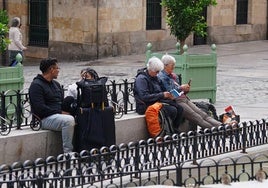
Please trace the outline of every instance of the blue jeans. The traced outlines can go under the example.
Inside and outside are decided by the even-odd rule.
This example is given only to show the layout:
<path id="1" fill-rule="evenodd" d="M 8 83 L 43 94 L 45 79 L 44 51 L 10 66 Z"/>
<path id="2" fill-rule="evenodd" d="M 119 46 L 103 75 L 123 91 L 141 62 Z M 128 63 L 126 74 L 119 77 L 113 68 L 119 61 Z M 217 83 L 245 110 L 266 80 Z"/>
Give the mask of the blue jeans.
<path id="1" fill-rule="evenodd" d="M 11 50 L 7 51 L 9 52 L 9 62 L 10 64 L 14 62 L 12 61 L 16 61 L 16 56 L 19 52 L 22 56 L 23 58 L 24 56 L 24 55 L 23 51 Z"/>
<path id="2" fill-rule="evenodd" d="M 50 116 L 49 116 L 41 120 L 42 125 L 42 129 L 57 131 L 61 131 L 62 132 L 62 136 L 63 148 L 64 153 L 71 152 L 73 151 L 73 147 L 72 140 L 73 142 L 73 137 L 75 122 L 74 117 L 70 115 L 62 114 L 55 114 Z"/>

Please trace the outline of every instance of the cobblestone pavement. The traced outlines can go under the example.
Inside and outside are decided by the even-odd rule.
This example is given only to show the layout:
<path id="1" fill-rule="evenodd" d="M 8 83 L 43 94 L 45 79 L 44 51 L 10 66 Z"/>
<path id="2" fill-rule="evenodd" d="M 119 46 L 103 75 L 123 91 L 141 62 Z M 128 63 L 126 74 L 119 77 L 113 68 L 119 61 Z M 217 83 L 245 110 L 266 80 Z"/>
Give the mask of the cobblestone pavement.
<path id="1" fill-rule="evenodd" d="M 255 41 L 239 43 L 225 44 L 221 44 L 217 45 L 218 64 L 217 71 L 217 93 L 215 106 L 218 114 L 223 113 L 226 106 L 231 105 L 235 108 L 236 113 L 240 115 L 242 121 L 259 120 L 263 118 L 268 119 L 268 43 L 267 39 L 262 41 Z M 98 72 L 100 76 L 105 76 L 109 77 L 109 80 L 116 80 L 134 78 L 137 69 L 145 66 L 145 54 L 135 55 L 116 57 L 103 58 L 98 60 L 83 62 L 60 62 L 61 69 L 58 81 L 66 87 L 70 84 L 76 82 L 79 78 L 79 73 L 81 69 L 89 66 L 93 68 Z M 35 65 L 25 65 L 24 68 L 25 83 L 24 88 L 28 88 L 34 76 L 39 73 L 39 62 L 35 62 Z M 207 45 L 197 46 L 189 47 L 189 53 L 209 53 L 211 48 Z"/>

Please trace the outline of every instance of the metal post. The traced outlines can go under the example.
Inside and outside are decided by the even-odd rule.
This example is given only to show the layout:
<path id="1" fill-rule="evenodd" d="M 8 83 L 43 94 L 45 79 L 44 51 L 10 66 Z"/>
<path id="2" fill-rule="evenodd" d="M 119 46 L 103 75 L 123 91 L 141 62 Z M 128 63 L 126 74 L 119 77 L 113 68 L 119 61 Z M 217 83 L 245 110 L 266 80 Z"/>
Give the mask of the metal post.
<path id="1" fill-rule="evenodd" d="M 178 186 L 182 186 L 182 170 L 180 162 L 179 164 L 176 165 L 178 165 L 176 169 L 176 185 Z"/>
<path id="2" fill-rule="evenodd" d="M 21 129 L 22 119 L 22 106 L 21 101 L 22 101 L 21 99 L 22 95 L 20 94 L 20 90 L 18 90 L 16 95 L 17 97 L 16 96 L 17 100 L 17 107 L 15 112 L 17 117 L 17 129 Z"/>
<path id="3" fill-rule="evenodd" d="M 246 147 L 247 134 L 246 127 L 247 127 L 247 123 L 245 122 L 244 122 L 242 124 L 243 128 L 242 126 L 242 152 L 240 153 L 247 153 L 246 150 L 247 145 Z"/>

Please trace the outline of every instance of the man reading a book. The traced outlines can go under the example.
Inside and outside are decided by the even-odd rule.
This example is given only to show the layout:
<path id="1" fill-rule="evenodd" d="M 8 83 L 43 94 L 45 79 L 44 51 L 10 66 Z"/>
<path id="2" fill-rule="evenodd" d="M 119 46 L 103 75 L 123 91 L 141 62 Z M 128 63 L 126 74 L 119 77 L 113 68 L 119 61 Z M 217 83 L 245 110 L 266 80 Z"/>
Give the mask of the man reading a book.
<path id="1" fill-rule="evenodd" d="M 179 85 L 178 77 L 177 75 L 173 73 L 175 67 L 175 63 L 176 61 L 174 57 L 170 55 L 166 54 L 161 59 L 164 65 L 164 69 L 163 70 L 159 72 L 158 77 L 161 81 L 162 87 L 165 91 L 168 91 L 173 94 L 174 99 L 178 105 L 179 104 L 183 109 L 183 117 L 195 124 L 196 124 L 205 129 L 206 128 L 218 127 L 222 125 L 222 123 L 209 116 L 209 115 L 200 109 L 193 103 L 192 103 L 186 95 L 190 90 L 190 82 L 186 84 Z"/>

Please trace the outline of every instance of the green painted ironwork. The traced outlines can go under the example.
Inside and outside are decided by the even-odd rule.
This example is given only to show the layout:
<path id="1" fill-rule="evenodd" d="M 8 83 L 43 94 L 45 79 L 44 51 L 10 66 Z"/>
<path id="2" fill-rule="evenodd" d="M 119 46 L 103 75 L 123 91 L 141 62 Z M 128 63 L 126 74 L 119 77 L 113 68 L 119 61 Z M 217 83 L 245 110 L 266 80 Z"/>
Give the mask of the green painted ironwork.
<path id="1" fill-rule="evenodd" d="M 20 61 L 19 61 L 17 65 L 13 67 L 0 67 L 0 91 L 1 93 L 5 93 L 7 95 L 16 95 L 17 91 L 22 90 L 23 90 L 24 84 L 23 70 L 23 66 Z M 7 113 L 7 115 L 14 115 L 17 103 L 17 97 L 13 97 L 11 102 L 11 98 L 6 98 L 5 103 L 2 103 L 4 102 L 0 100 L 1 104 L 0 102 L 1 107 L 0 109 L 5 109 L 1 106 L 4 105 Z M 19 60 L 19 55 L 17 60 Z"/>
<path id="2" fill-rule="evenodd" d="M 16 66 L 12 67 L 1 67 L 0 70 L 0 91 L 3 92 L 3 91 L 5 92 L 9 90 L 22 90 L 23 88 L 24 81 L 23 72 L 23 65 L 20 63 L 19 62 Z"/>

